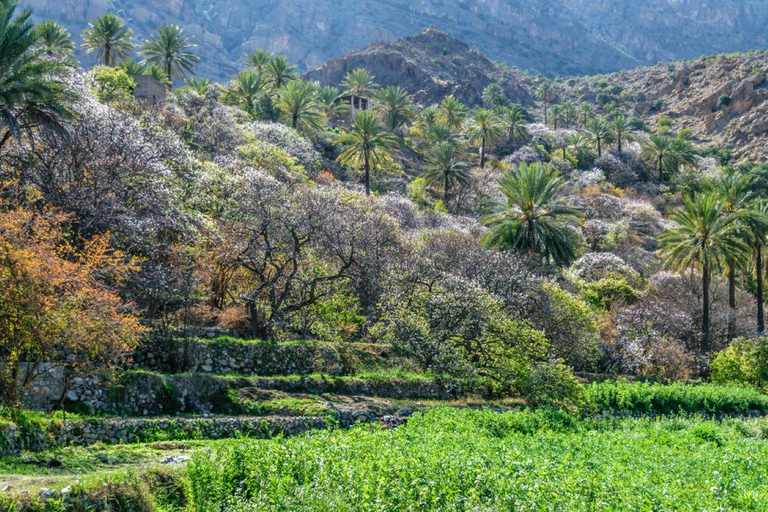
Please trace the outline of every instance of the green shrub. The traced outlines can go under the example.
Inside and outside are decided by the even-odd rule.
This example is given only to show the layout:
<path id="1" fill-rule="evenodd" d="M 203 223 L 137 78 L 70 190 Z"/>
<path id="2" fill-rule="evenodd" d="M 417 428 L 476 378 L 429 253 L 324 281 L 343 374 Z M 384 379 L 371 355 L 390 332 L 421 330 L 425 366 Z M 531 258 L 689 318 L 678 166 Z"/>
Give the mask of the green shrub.
<path id="1" fill-rule="evenodd" d="M 719 386 L 710 384 L 693 385 L 681 383 L 676 383 L 667 385 L 656 383 L 603 382 L 585 386 L 584 397 L 585 408 L 589 411 L 618 411 L 638 415 L 664 415 L 684 413 L 689 414 L 711 414 L 724 415 L 743 414 L 753 410 L 768 411 L 768 396 L 756 391 L 738 387 Z"/>
<path id="2" fill-rule="evenodd" d="M 761 337 L 752 339 L 740 338 L 733 341 L 729 347 L 717 354 L 710 367 L 712 381 L 717 383 L 750 386 L 764 390 L 768 389 L 768 337 Z"/>
<path id="3" fill-rule="evenodd" d="M 97 66 L 90 72 L 90 76 L 92 83 L 91 87 L 99 100 L 103 102 L 119 100 L 129 100 L 132 96 L 132 92 L 136 86 L 135 81 L 122 69 L 103 66 Z"/>
<path id="4" fill-rule="evenodd" d="M 602 310 L 610 311 L 612 305 L 616 303 L 631 305 L 636 302 L 639 297 L 639 292 L 629 285 L 625 279 L 617 278 L 606 278 L 595 282 L 586 284 L 583 288 L 584 298 L 586 302 L 595 307 Z"/>

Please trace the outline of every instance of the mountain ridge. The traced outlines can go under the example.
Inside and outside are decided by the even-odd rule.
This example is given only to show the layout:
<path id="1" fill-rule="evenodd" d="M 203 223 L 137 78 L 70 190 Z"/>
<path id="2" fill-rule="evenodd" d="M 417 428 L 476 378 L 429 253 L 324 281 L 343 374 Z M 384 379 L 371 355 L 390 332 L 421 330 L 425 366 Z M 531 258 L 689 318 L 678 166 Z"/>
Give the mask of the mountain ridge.
<path id="1" fill-rule="evenodd" d="M 393 40 L 432 26 L 482 50 L 494 59 L 525 70 L 550 76 L 562 76 L 606 73 L 659 62 L 694 58 L 701 55 L 766 47 L 765 29 L 768 25 L 768 0 L 745 1 L 739 0 L 526 0 L 522 2 L 510 0 L 316 0 L 310 3 L 299 0 L 264 1 L 256 4 L 243 0 L 87 0 L 23 0 L 22 4 L 35 10 L 37 19 L 54 18 L 66 25 L 77 38 L 88 22 L 104 12 L 114 12 L 126 19 L 135 30 L 138 40 L 146 38 L 157 24 L 164 22 L 179 24 L 198 39 L 204 63 L 199 70 L 201 75 L 222 80 L 236 71 L 243 55 L 260 47 L 286 55 L 304 71 L 316 68 L 329 60 L 378 40 Z"/>

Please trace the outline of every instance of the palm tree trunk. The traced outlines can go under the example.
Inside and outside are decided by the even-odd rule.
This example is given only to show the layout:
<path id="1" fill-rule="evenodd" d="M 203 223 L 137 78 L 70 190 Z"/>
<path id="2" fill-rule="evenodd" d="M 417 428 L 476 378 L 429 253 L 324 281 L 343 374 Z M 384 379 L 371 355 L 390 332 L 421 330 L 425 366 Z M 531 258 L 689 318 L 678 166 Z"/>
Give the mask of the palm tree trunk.
<path id="1" fill-rule="evenodd" d="M 729 308 L 728 315 L 728 330 L 727 337 L 730 342 L 735 336 L 736 306 L 735 290 L 736 286 L 735 279 L 735 270 L 732 265 L 729 265 L 728 274 L 728 304 Z"/>
<path id="2" fill-rule="evenodd" d="M 762 334 L 765 330 L 764 313 L 763 286 L 763 277 L 762 246 L 759 242 L 756 246 L 756 261 L 757 295 L 757 328 L 758 334 Z"/>
<path id="3" fill-rule="evenodd" d="M 447 173 L 444 176 L 444 192 L 443 200 L 447 205 L 447 197 L 449 186 L 449 177 Z"/>
<path id="4" fill-rule="evenodd" d="M 703 309 L 702 326 L 703 333 L 701 347 L 704 354 L 709 353 L 710 335 L 710 299 L 709 295 L 710 285 L 710 272 L 709 263 L 705 262 L 703 267 L 702 276 Z"/>
<path id="5" fill-rule="evenodd" d="M 480 164 L 481 170 L 484 169 L 485 163 L 485 137 L 483 137 L 481 141 L 481 160 Z"/>
<path id="6" fill-rule="evenodd" d="M 660 184 L 663 183 L 663 169 L 662 162 L 660 159 L 658 165 L 659 182 Z"/>
<path id="7" fill-rule="evenodd" d="M 618 137 L 617 138 L 617 149 L 620 156 L 622 153 L 622 141 L 620 136 Z"/>
<path id="8" fill-rule="evenodd" d="M 544 121 L 545 127 L 548 123 L 548 103 L 546 102 L 544 102 Z"/>
<path id="9" fill-rule="evenodd" d="M 370 170 L 369 155 L 367 151 L 365 151 L 364 156 L 365 175 L 365 179 L 366 195 L 370 197 Z"/>
<path id="10" fill-rule="evenodd" d="M 601 157 L 602 155 L 602 151 L 601 138 L 599 137 L 597 137 L 597 143 L 598 157 Z"/>
<path id="11" fill-rule="evenodd" d="M 566 149 L 568 149 L 564 146 L 562 149 L 563 159 L 565 161 L 567 157 L 566 154 Z"/>

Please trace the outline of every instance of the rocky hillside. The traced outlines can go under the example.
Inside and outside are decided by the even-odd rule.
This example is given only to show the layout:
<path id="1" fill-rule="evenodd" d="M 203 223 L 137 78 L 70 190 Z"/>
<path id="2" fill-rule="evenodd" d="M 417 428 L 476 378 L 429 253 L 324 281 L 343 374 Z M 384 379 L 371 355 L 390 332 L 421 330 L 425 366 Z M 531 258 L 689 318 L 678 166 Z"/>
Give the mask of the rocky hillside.
<path id="1" fill-rule="evenodd" d="M 515 101 L 525 104 L 532 103 L 531 88 L 533 81 L 529 75 L 496 62 L 465 44 L 431 27 L 416 36 L 407 36 L 392 42 L 379 42 L 330 61 L 318 69 L 306 74 L 307 78 L 334 85 L 339 84 L 347 73 L 357 68 L 367 68 L 381 86 L 396 85 L 403 87 L 413 94 L 416 101 L 424 105 L 432 104 L 451 94 L 469 106 L 479 106 L 482 102 L 481 96 L 485 87 L 491 83 L 503 84 L 508 96 Z"/>
<path id="2" fill-rule="evenodd" d="M 768 162 L 768 81 L 765 74 L 768 69 L 768 51 L 744 53 L 731 54 L 636 69 L 606 76 L 563 81 L 560 85 L 565 97 L 574 101 L 602 104 L 604 110 L 617 109 L 642 118 L 654 125 L 662 115 L 668 117 L 673 129 L 690 129 L 698 145 L 722 149 L 731 149 L 736 161 Z"/>
<path id="3" fill-rule="evenodd" d="M 495 59 L 530 71 L 551 75 L 580 75 L 606 72 L 726 51 L 743 50 L 765 46 L 765 27 L 768 20 L 768 2 L 761 0 L 360 0 L 271 0 L 255 2 L 239 0 L 22 0 L 24 5 L 34 8 L 39 18 L 54 18 L 65 23 L 74 34 L 79 34 L 89 20 L 106 11 L 116 12 L 130 22 L 140 38 L 144 38 L 160 21 L 179 24 L 198 37 L 203 57 L 202 74 L 221 79 L 230 75 L 244 53 L 260 47 L 285 54 L 305 70 L 314 69 L 330 59 L 379 40 L 392 40 L 434 26 L 480 49 Z"/>

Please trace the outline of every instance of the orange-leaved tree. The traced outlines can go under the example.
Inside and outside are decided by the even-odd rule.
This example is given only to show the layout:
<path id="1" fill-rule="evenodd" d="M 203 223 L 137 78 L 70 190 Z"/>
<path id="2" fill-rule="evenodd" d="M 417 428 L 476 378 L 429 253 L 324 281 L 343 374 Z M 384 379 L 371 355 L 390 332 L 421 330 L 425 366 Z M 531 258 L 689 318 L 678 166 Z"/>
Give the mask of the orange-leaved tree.
<path id="1" fill-rule="evenodd" d="M 144 330 L 129 304 L 125 303 L 117 293 L 116 286 L 137 269 L 137 262 L 111 247 L 107 237 L 99 236 L 76 243 L 70 241 L 66 231 L 68 216 L 51 209 L 35 210 L 19 201 L 9 200 L 0 195 L 0 404 L 19 405 L 25 392 L 35 380 L 53 367 L 63 368 L 65 376 L 85 375 L 101 369 L 113 368 L 125 361 Z"/>

